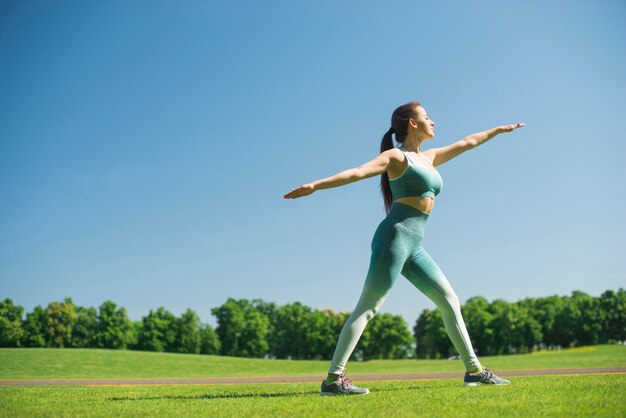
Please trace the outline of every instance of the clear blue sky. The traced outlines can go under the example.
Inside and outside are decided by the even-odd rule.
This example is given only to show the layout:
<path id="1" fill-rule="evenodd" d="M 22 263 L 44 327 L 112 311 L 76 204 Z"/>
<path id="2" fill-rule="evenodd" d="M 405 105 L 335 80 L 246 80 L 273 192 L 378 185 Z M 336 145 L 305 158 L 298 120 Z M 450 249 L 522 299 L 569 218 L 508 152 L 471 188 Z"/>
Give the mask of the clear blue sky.
<path id="1" fill-rule="evenodd" d="M 0 3 L 0 298 L 9 297 L 27 309 L 69 296 L 79 305 L 97 307 L 108 298 L 125 307 L 133 321 L 162 305 L 177 315 L 192 307 L 206 323 L 216 324 L 209 310 L 231 297 L 286 303 L 298 301 L 312 307 L 351 311 L 358 300 L 368 266 L 372 233 L 385 215 L 377 177 L 291 201 L 282 198 L 291 188 L 359 165 L 375 157 L 395 106 L 419 100 L 437 125 L 436 137 L 422 149 L 451 144 L 467 135 L 504 124 L 524 122 L 526 127 L 501 136 L 438 167 L 445 183 L 428 222 L 424 246 L 443 269 L 462 302 L 475 295 L 509 300 L 582 291 L 594 295 L 626 285 L 626 139 L 624 124 L 626 89 L 626 7 L 623 1 L 536 1 L 420 2 L 318 1 L 314 2 L 8 1 Z M 381 311 L 402 314 L 412 327 L 421 310 L 435 305 L 400 276 Z"/>

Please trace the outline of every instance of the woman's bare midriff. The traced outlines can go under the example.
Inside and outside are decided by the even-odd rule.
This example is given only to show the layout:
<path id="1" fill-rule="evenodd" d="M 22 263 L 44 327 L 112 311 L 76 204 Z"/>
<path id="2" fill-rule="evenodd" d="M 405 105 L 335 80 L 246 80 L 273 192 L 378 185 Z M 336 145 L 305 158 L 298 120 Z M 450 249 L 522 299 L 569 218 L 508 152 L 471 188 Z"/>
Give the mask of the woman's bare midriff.
<path id="1" fill-rule="evenodd" d="M 434 200 L 430 197 L 405 197 L 399 198 L 394 200 L 394 202 L 405 204 L 417 209 L 424 213 L 429 214 L 431 213 L 434 206 Z"/>

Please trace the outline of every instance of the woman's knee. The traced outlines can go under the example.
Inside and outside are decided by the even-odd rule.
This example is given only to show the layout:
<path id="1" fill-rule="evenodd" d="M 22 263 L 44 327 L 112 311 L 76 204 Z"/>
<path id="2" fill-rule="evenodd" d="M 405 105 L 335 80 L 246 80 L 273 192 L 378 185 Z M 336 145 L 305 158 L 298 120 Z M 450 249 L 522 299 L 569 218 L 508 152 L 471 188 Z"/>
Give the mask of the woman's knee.
<path id="1" fill-rule="evenodd" d="M 450 309 L 454 311 L 460 309 L 460 301 L 458 297 L 452 289 L 440 288 L 431 290 L 430 297 L 440 310 L 446 310 Z"/>
<path id="2" fill-rule="evenodd" d="M 437 292 L 441 297 L 443 303 L 449 306 L 454 309 L 460 309 L 460 301 L 456 293 L 449 283 L 446 277 L 441 272 L 434 281 L 433 279 L 433 286 Z"/>
<path id="3" fill-rule="evenodd" d="M 375 316 L 376 316 L 379 311 L 379 307 L 374 307 L 367 309 L 355 309 L 350 316 L 346 322 L 347 326 L 355 323 L 359 323 L 364 324 L 368 322 Z"/>

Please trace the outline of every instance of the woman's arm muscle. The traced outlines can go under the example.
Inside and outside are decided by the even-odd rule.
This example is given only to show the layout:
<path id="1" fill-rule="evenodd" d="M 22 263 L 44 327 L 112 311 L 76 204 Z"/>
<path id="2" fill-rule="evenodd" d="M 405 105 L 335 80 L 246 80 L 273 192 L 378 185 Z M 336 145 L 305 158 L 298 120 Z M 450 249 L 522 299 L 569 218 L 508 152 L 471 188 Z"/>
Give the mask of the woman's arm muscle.
<path id="1" fill-rule="evenodd" d="M 370 161 L 355 168 L 349 169 L 330 177 L 312 182 L 312 184 L 316 190 L 338 187 L 380 174 L 386 171 L 394 156 L 394 150 L 387 150 Z"/>
<path id="2" fill-rule="evenodd" d="M 517 124 L 500 126 L 470 135 L 454 143 L 444 147 L 431 149 L 423 152 L 423 153 L 433 161 L 433 166 L 440 165 L 458 156 L 463 153 L 480 145 L 488 141 L 499 134 L 510 132 L 526 125 L 523 123 L 519 123 Z"/>
<path id="3" fill-rule="evenodd" d="M 316 191 L 331 188 L 338 187 L 380 174 L 388 170 L 389 165 L 400 161 L 399 150 L 395 149 L 391 149 L 385 151 L 370 161 L 355 168 L 348 169 L 329 177 L 305 184 L 296 189 L 292 189 L 292 191 L 286 194 L 284 198 L 295 198 L 305 196 L 311 194 Z"/>
<path id="4" fill-rule="evenodd" d="M 424 153 L 432 162 L 434 167 L 442 164 L 448 161 L 473 148 L 474 146 L 470 143 L 469 143 L 466 138 L 458 141 L 445 147 L 435 148 L 424 151 Z"/>
<path id="5" fill-rule="evenodd" d="M 391 164 L 394 164 L 400 161 L 400 151 L 396 149 L 391 149 L 383 152 L 369 162 L 363 164 L 356 168 L 356 175 L 359 180 L 375 176 L 386 172 Z"/>

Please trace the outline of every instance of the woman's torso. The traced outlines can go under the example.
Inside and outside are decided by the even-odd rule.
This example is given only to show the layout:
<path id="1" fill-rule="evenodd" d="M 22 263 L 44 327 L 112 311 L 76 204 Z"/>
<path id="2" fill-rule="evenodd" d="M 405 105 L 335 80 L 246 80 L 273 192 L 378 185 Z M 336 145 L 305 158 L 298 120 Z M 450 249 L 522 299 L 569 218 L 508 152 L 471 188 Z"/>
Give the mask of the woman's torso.
<path id="1" fill-rule="evenodd" d="M 432 212 L 434 205 L 434 198 L 429 196 L 411 196 L 409 197 L 402 197 L 394 199 L 394 202 L 397 202 L 405 204 L 417 209 L 424 213 L 429 214 Z M 408 168 L 408 164 L 411 164 L 408 158 L 405 158 L 403 163 L 396 165 L 390 165 L 387 171 L 388 177 L 390 181 L 397 179 L 403 175 Z M 429 159 L 422 154 L 419 155 L 413 152 L 410 152 L 413 165 L 418 164 L 426 169 L 431 173 L 438 173 Z M 401 147 L 401 152 L 408 153 L 409 151 Z"/>

